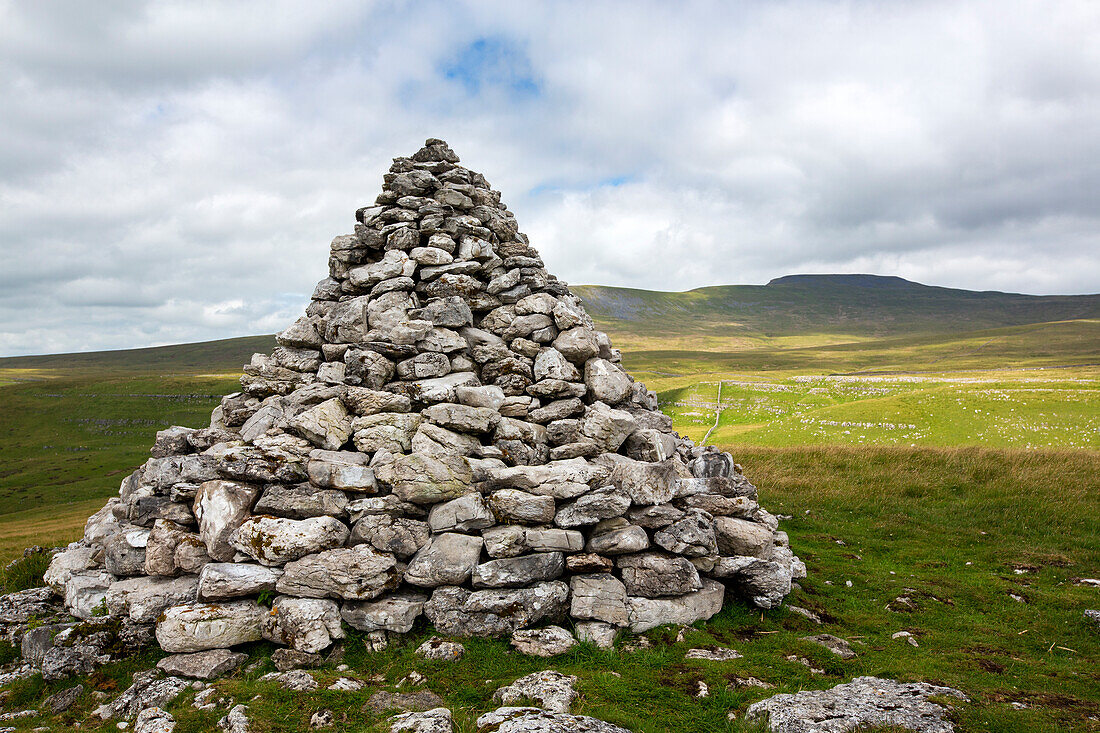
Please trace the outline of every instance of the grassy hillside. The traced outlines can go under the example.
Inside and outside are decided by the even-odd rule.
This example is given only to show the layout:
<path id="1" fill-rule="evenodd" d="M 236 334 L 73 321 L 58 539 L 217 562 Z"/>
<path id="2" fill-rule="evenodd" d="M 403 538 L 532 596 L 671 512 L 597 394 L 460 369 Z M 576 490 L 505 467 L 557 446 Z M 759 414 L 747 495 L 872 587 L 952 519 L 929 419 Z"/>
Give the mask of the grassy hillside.
<path id="1" fill-rule="evenodd" d="M 1037 323 L 1100 318 L 1100 295 L 1058 296 L 1035 296 L 994 292 L 979 292 L 927 286 L 897 278 L 862 275 L 822 275 L 782 277 L 763 286 L 743 285 L 708 287 L 679 293 L 596 286 L 573 286 L 595 319 L 630 345 L 645 348 L 647 339 L 669 341 L 695 348 L 730 350 L 766 346 L 810 346 L 875 338 L 929 334 L 949 334 Z"/>

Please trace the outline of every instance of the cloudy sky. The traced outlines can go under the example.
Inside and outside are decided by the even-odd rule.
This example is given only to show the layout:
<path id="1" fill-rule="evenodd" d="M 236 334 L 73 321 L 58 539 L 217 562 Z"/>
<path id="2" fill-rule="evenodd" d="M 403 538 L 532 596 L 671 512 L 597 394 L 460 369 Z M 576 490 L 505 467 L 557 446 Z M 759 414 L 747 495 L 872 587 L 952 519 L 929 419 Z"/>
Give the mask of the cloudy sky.
<path id="1" fill-rule="evenodd" d="M 1100 4 L 1093 0 L 882 2 L 454 2 L 69 2 L 0 0 L 0 355 L 132 347 L 274 332 L 296 317 L 325 268 L 329 241 L 352 230 L 354 210 L 375 197 L 391 157 L 413 153 L 427 136 L 443 137 L 500 191 L 553 272 L 568 281 L 672 290 L 719 284 L 760 284 L 775 276 L 801 272 L 866 272 L 897 275 L 935 285 L 1044 294 L 1100 292 Z"/>

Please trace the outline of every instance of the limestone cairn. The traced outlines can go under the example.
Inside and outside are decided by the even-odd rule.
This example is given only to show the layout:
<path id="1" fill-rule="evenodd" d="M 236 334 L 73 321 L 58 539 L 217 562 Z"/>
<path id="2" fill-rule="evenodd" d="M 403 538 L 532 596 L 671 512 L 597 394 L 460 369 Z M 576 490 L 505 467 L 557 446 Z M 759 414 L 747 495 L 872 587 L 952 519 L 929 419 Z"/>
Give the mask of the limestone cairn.
<path id="1" fill-rule="evenodd" d="M 104 613 L 155 626 L 156 639 L 167 652 L 194 652 L 267 639 L 302 652 L 319 652 L 344 635 L 344 623 L 362 631 L 407 633 L 422 614 L 444 635 L 507 636 L 522 628 L 572 620 L 581 639 L 606 640 L 622 627 L 636 631 L 708 618 L 721 609 L 726 591 L 762 608 L 778 605 L 804 568 L 730 455 L 680 438 L 657 406 L 656 395 L 626 374 L 615 351 L 562 281 L 551 275 L 485 177 L 463 167 L 446 142 L 430 138 L 413 156 L 394 160 L 374 205 L 358 209 L 354 234 L 337 236 L 330 247 L 329 276 L 317 285 L 305 314 L 281 334 L 271 355 L 255 354 L 241 377 L 242 391 L 224 397 L 204 429 L 173 427 L 158 433 L 150 460 L 122 482 L 119 495 L 88 520 L 84 538 L 53 558 L 45 579 L 75 616 L 87 618 Z"/>

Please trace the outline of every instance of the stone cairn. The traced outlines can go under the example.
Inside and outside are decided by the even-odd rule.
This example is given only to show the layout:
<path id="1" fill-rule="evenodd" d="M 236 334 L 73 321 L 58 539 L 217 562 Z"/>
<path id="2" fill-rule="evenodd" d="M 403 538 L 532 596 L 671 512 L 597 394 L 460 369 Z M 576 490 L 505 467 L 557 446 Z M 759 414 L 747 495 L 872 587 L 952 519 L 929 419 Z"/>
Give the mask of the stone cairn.
<path id="1" fill-rule="evenodd" d="M 679 437 L 651 392 L 621 369 L 620 356 L 563 282 L 551 275 L 485 177 L 462 166 L 446 142 L 431 138 L 414 156 L 395 159 L 375 205 L 357 210 L 355 232 L 332 240 L 328 277 L 317 285 L 305 315 L 280 334 L 271 355 L 255 354 L 241 379 L 243 391 L 225 396 L 204 429 L 173 427 L 158 433 L 150 460 L 123 481 L 118 496 L 88 520 L 84 537 L 54 557 L 45 578 L 73 615 L 85 619 L 103 615 L 155 627 L 155 639 L 168 652 L 198 652 L 265 639 L 313 654 L 344 635 L 342 623 L 364 632 L 407 634 L 422 613 L 444 635 L 502 637 L 527 627 L 573 619 L 578 637 L 606 644 L 620 628 L 641 632 L 665 623 L 691 623 L 719 612 L 727 590 L 762 608 L 776 607 L 806 570 L 730 455 Z"/>

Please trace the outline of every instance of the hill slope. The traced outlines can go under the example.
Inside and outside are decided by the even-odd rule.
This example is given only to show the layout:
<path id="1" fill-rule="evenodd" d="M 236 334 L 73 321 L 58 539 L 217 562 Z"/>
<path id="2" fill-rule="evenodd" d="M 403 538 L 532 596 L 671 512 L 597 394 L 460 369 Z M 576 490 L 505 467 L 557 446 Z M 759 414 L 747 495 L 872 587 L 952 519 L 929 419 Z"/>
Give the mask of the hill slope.
<path id="1" fill-rule="evenodd" d="M 1100 295 L 1042 296 L 962 290 L 922 285 L 899 278 L 868 275 L 794 275 L 776 279 L 763 286 L 747 285 L 717 286 L 676 293 L 598 286 L 573 286 L 595 319 L 611 332 L 647 338 L 673 332 L 701 340 L 694 348 L 720 347 L 724 350 L 766 345 L 805 346 L 904 335 L 957 333 L 1038 323 L 1100 318 Z M 722 343 L 706 343 L 717 338 Z"/>

